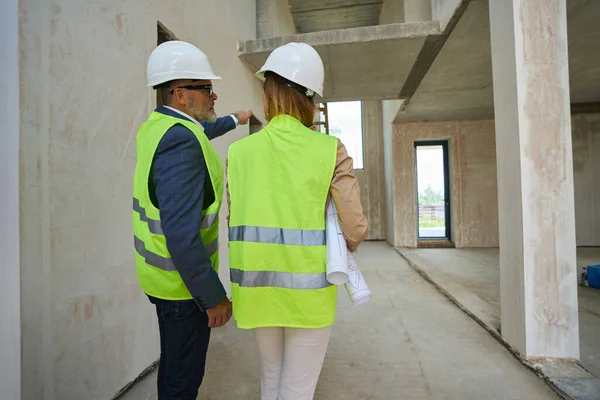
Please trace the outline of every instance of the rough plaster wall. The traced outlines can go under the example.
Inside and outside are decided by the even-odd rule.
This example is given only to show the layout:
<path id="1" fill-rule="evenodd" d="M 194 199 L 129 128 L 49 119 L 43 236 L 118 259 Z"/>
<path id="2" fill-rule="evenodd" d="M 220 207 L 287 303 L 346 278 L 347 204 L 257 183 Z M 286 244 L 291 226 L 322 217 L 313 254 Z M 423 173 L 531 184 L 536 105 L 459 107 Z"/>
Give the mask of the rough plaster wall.
<path id="1" fill-rule="evenodd" d="M 379 22 L 381 25 L 386 24 L 401 23 L 405 22 L 404 0 L 384 0 L 380 13 Z"/>
<path id="2" fill-rule="evenodd" d="M 0 121 L 2 121 L 2 145 L 0 149 L 0 181 L 2 185 L 0 192 L 0 253 L 2 258 L 0 262 L 0 338 L 0 387 L 2 400 L 21 400 L 20 379 L 21 350 L 20 329 L 20 293 L 19 216 L 19 80 L 18 57 L 18 0 L 9 0 L 3 3 L 3 10 L 0 16 L 0 71 Z"/>
<path id="3" fill-rule="evenodd" d="M 415 218 L 411 216 L 415 213 L 414 200 L 414 159 L 412 141 L 427 139 L 450 138 L 449 149 L 452 205 L 451 210 L 453 237 L 457 247 L 497 247 L 499 243 L 497 200 L 498 190 L 496 171 L 495 129 L 493 120 L 481 120 L 443 123 L 421 123 L 398 125 L 393 130 L 393 145 L 395 168 L 395 177 L 393 190 L 395 198 L 394 211 L 396 217 L 393 231 L 397 239 L 390 242 L 400 246 L 416 246 Z M 572 116 L 572 128 L 577 246 L 600 246 L 600 186 L 596 183 L 600 174 L 600 160 L 597 156 L 600 151 L 600 114 L 581 114 Z M 398 143 L 404 136 L 409 143 Z M 384 117 L 386 108 L 384 103 Z"/>
<path id="4" fill-rule="evenodd" d="M 494 187 L 496 180 L 493 121 L 463 121 L 402 124 L 394 125 L 392 139 L 394 159 L 394 216 L 395 246 L 406 247 L 417 247 L 416 223 L 416 201 L 414 141 L 449 139 L 450 180 L 451 212 L 453 239 L 457 247 L 485 247 L 498 245 L 497 220 L 497 197 Z"/>
<path id="5" fill-rule="evenodd" d="M 578 246 L 600 246 L 600 186 L 598 182 L 600 178 L 600 139 L 600 114 L 579 114 L 572 117 L 573 136 L 572 134 L 575 200 L 576 238 Z"/>
<path id="6" fill-rule="evenodd" d="M 194 42 L 208 54 L 215 69 L 224 79 L 215 83 L 218 113 L 225 114 L 238 109 L 253 109 L 264 122 L 260 105 L 260 84 L 236 56 L 236 32 L 251 32 L 256 22 L 247 12 L 253 0 L 180 1 L 177 8 L 164 1 L 128 1 L 106 0 L 101 3 L 90 0 L 20 0 L 21 119 L 20 204 L 22 286 L 22 390 L 24 399 L 108 399 L 158 357 L 158 335 L 154 310 L 138 286 L 134 265 L 131 225 L 132 176 L 135 163 L 135 134 L 154 106 L 155 94 L 145 86 L 145 63 L 157 40 L 156 21 L 161 21 L 180 38 Z M 246 126 L 214 141 L 217 150 L 224 159 L 229 143 L 249 133 Z M 223 251 L 221 277 L 228 283 L 228 251 Z M 227 249 L 226 224 L 221 224 L 221 249 Z M 221 216 L 224 222 L 227 210 L 224 206 Z"/>
<path id="7" fill-rule="evenodd" d="M 499 242 L 498 235 L 498 220 L 497 181 L 494 120 L 480 120 L 476 121 L 458 122 L 457 151 L 458 149 L 456 164 L 458 168 L 458 202 L 454 204 L 458 209 L 459 218 L 456 222 L 457 232 L 457 247 L 497 247 Z"/>
<path id="8" fill-rule="evenodd" d="M 372 240 L 381 240 L 386 238 L 386 222 L 385 181 L 383 155 L 382 108 L 380 101 L 369 101 L 367 102 L 362 102 L 363 135 L 364 170 L 356 170 L 355 172 L 359 181 L 362 205 L 369 224 L 369 231 L 367 239 Z"/>
<path id="9" fill-rule="evenodd" d="M 392 131 L 393 129 L 392 122 L 396 116 L 400 106 L 403 100 L 386 100 L 382 102 L 382 116 L 384 167 L 385 196 L 386 212 L 386 217 L 385 221 L 386 229 L 386 241 L 391 244 L 395 242 L 394 219 L 394 207 L 393 194 L 394 182 L 393 178 L 394 158 L 392 142 Z"/>

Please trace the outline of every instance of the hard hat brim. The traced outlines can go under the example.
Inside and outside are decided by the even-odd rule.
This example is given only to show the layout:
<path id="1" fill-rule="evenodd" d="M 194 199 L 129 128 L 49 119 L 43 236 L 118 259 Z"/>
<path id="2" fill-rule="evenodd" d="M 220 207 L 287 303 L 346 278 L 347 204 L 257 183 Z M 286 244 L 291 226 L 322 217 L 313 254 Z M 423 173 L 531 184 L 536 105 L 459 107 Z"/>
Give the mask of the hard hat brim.
<path id="1" fill-rule="evenodd" d="M 255 73 L 255 76 L 262 81 L 265 81 L 265 72 L 268 72 L 265 70 L 259 70 L 259 71 Z"/>
<path id="2" fill-rule="evenodd" d="M 154 87 L 170 81 L 177 80 L 189 79 L 198 80 L 223 80 L 220 76 L 212 74 L 200 74 L 192 72 L 186 73 L 177 72 L 177 73 L 168 72 L 166 73 L 160 74 L 153 76 L 151 80 L 148 82 L 147 87 Z"/>

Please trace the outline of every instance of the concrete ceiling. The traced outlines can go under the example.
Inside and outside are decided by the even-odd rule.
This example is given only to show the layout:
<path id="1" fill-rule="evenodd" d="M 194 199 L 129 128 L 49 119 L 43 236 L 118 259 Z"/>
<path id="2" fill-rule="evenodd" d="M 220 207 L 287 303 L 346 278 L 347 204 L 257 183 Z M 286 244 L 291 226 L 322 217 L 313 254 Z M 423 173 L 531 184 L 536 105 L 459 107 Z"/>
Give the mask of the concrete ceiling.
<path id="1" fill-rule="evenodd" d="M 291 10 L 296 27 L 298 33 L 305 33 L 330 30 L 370 26 L 378 25 L 379 16 L 381 11 L 383 0 L 289 0 Z"/>
<path id="2" fill-rule="evenodd" d="M 314 32 L 285 37 L 257 40 L 240 43 L 240 56 L 254 72 L 258 69 L 272 50 L 278 46 L 293 41 L 301 41 L 314 45 L 324 61 L 326 70 L 325 91 L 323 101 L 409 99 L 406 106 L 394 121 L 399 122 L 493 118 L 493 87 L 488 0 L 462 0 L 443 33 L 437 21 L 384 25 Z M 589 103 L 578 108 L 587 109 L 595 103 L 597 108 L 600 101 L 600 0 L 567 0 L 571 103 Z M 321 9 L 336 10 L 379 2 L 331 0 L 291 0 L 292 8 L 296 6 L 296 17 L 303 13 L 307 16 L 316 11 L 316 4 L 320 4 Z M 312 15 L 315 24 L 323 23 L 318 15 Z M 318 29 L 329 29 L 323 25 Z"/>
<path id="3" fill-rule="evenodd" d="M 309 43 L 318 51 L 325 65 L 325 89 L 322 101 L 365 100 L 393 99 L 398 97 L 427 37 L 431 35 L 441 35 L 439 22 L 429 22 L 394 24 L 309 33 L 290 36 L 241 42 L 239 46 L 240 57 L 252 71 L 257 71 L 263 64 L 270 52 L 280 45 L 294 41 Z"/>
<path id="4" fill-rule="evenodd" d="M 471 0 L 463 14 L 402 114 L 397 117 L 396 122 L 489 118 L 493 117 L 493 95 L 491 53 L 488 0 Z M 571 99 L 571 103 L 596 102 L 600 101 L 600 7 L 599 0 L 567 0 Z"/>

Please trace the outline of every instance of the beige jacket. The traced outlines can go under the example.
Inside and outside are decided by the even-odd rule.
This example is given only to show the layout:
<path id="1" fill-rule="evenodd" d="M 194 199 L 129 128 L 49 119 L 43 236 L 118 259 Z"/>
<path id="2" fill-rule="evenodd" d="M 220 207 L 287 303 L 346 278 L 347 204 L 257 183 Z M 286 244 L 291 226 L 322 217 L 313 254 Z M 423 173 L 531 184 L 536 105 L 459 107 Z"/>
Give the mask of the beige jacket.
<path id="1" fill-rule="evenodd" d="M 338 144 L 336 162 L 334 173 L 330 188 L 330 193 L 333 198 L 337 208 L 340 225 L 349 250 L 350 252 L 354 252 L 365 239 L 368 232 L 368 223 L 363 211 L 363 209 L 360 199 L 360 190 L 358 181 L 353 172 L 353 161 L 342 142 L 338 138 Z M 226 186 L 227 200 L 228 208 L 230 208 L 230 196 L 227 184 Z M 229 214 L 227 218 L 229 224 Z"/>

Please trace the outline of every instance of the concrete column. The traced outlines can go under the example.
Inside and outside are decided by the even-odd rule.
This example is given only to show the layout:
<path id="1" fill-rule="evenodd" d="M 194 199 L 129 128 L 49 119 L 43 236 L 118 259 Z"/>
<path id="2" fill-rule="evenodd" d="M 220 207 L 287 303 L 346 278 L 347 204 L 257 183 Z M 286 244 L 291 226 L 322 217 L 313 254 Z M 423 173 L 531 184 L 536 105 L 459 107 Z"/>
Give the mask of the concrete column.
<path id="1" fill-rule="evenodd" d="M 394 245 L 395 241 L 394 208 L 394 168 L 395 168 L 392 138 L 393 126 L 393 122 L 404 100 L 397 100 L 386 100 L 382 101 L 382 118 L 383 140 L 384 164 L 385 193 L 386 205 L 386 217 L 385 221 L 386 231 L 386 239 L 389 244 Z"/>
<path id="2" fill-rule="evenodd" d="M 269 22 L 269 13 L 268 0 L 256 0 L 256 19 L 257 23 L 256 32 L 256 38 L 260 39 L 269 38 L 268 20 Z"/>
<path id="3" fill-rule="evenodd" d="M 363 142 L 364 166 L 363 170 L 355 170 L 360 186 L 363 209 L 369 222 L 368 240 L 385 240 L 386 234 L 385 172 L 384 167 L 384 144 L 382 124 L 382 101 L 363 101 L 361 107 L 362 120 Z"/>
<path id="4" fill-rule="evenodd" d="M 579 346 L 574 199 L 568 65 L 566 5 L 564 0 L 529 1 L 525 0 L 490 1 L 490 13 L 498 177 L 501 290 L 501 321 L 503 337 L 526 358 L 545 357 L 579 359 Z"/>
<path id="5" fill-rule="evenodd" d="M 0 363 L 1 369 L 0 378 L 1 398 L 8 400 L 17 400 L 21 398 L 21 345 L 20 268 L 19 211 L 19 147 L 20 125 L 19 89 L 18 0 L 7 0 L 3 4 L 3 11 L 0 15 L 0 71 L 0 120 L 3 126 L 2 133 L 2 146 L 0 146 L 0 181 L 2 185 L 0 193 L 0 253 L 2 258 L 0 272 L 2 276 L 0 280 Z"/>

